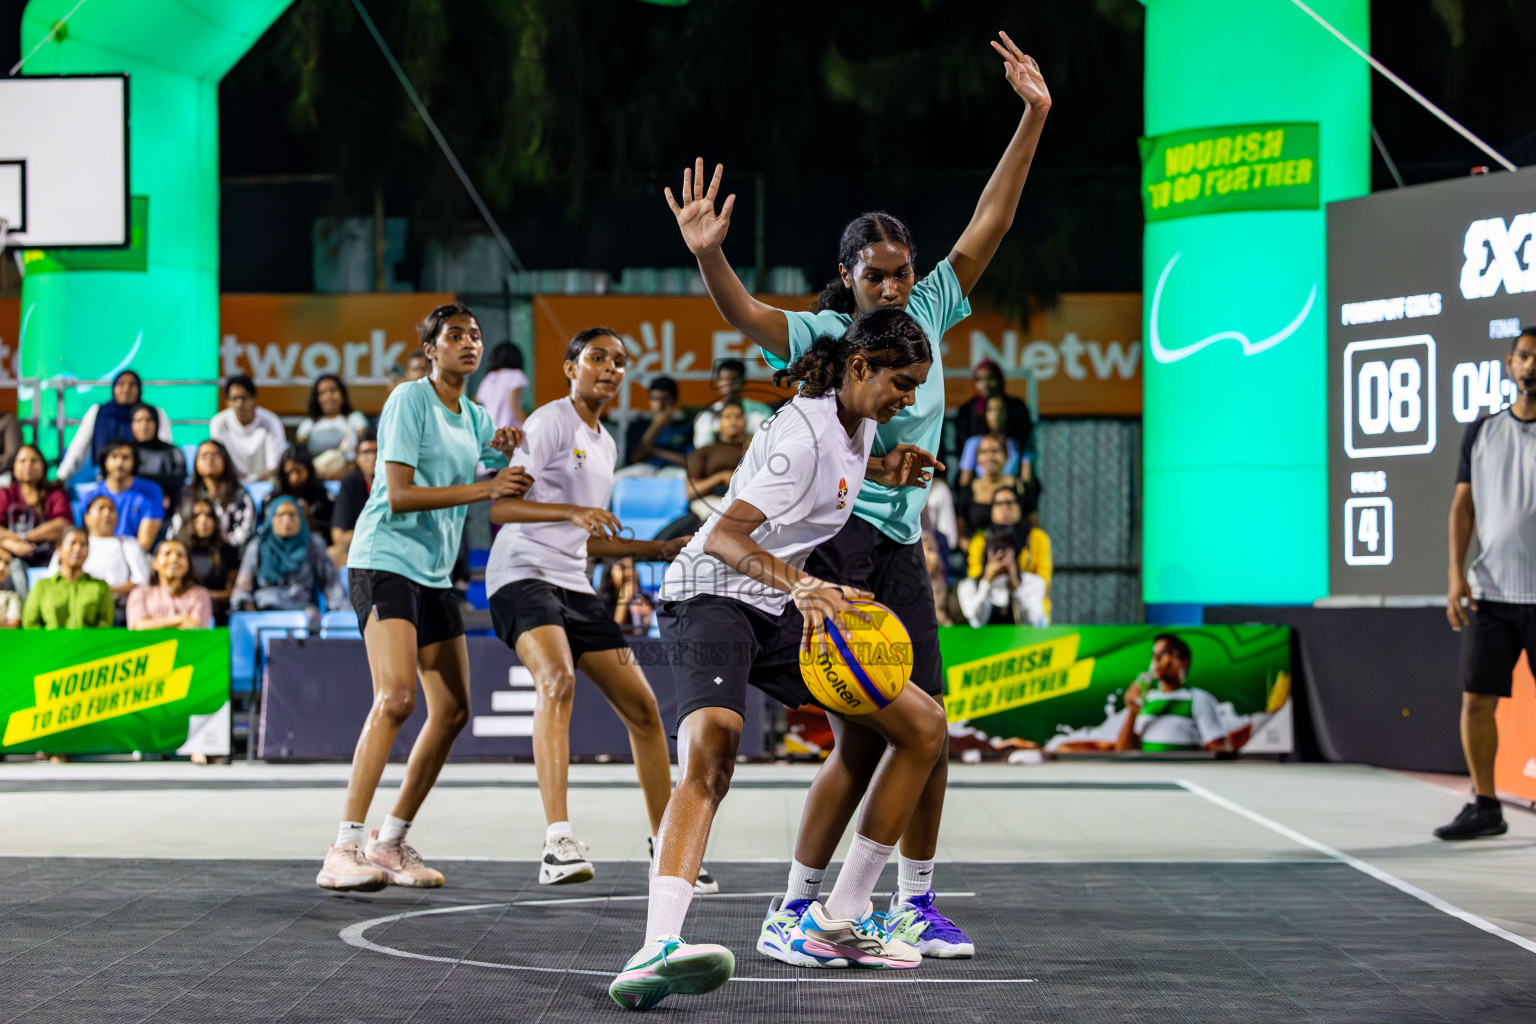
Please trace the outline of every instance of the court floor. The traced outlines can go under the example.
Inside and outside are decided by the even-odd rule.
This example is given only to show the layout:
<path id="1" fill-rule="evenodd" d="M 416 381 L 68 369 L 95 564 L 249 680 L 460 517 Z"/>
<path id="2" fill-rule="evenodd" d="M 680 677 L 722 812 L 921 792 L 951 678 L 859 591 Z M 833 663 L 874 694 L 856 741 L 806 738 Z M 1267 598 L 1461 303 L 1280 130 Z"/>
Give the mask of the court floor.
<path id="1" fill-rule="evenodd" d="M 1508 837 L 1462 845 L 1439 844 L 1428 833 L 1460 807 L 1459 783 L 1349 766 L 1182 762 L 1081 764 L 954 766 L 936 883 L 944 907 L 976 939 L 978 956 L 891 974 L 799 971 L 755 954 L 757 923 L 783 876 L 811 768 L 743 765 L 717 822 L 708 860 L 724 891 L 695 901 L 688 937 L 725 943 L 737 953 L 737 980 L 711 996 L 670 999 L 651 1012 L 672 1020 L 1234 1021 L 1534 1021 L 1536 1005 L 1527 980 L 1536 961 L 1536 815 L 1511 810 Z M 597 879 L 583 885 L 541 889 L 534 882 L 543 821 L 530 765 L 450 765 L 411 838 L 450 878 L 442 890 L 342 897 L 315 889 L 312 877 L 340 810 L 345 766 L 129 764 L 32 765 L 0 764 L 0 1021 L 616 1021 L 624 1014 L 605 997 L 606 980 L 643 937 L 646 827 L 631 771 L 622 765 L 573 768 L 572 821 L 599 861 Z M 371 818 L 382 817 L 401 769 L 392 766 Z"/>

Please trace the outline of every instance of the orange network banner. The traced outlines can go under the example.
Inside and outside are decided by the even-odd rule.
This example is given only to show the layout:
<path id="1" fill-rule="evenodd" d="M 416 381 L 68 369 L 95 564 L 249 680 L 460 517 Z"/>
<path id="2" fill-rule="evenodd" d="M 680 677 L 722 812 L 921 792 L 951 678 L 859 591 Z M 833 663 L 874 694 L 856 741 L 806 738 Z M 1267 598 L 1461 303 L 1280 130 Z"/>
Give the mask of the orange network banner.
<path id="1" fill-rule="evenodd" d="M 311 383 L 318 375 L 335 374 L 346 380 L 354 407 L 373 414 L 381 410 L 391 372 L 417 344 L 417 325 L 434 306 L 456 301 L 453 295 L 425 293 L 379 293 L 340 295 L 223 295 L 220 300 L 220 377 L 246 373 L 258 384 L 260 404 L 280 415 L 305 415 Z"/>
<path id="2" fill-rule="evenodd" d="M 971 367 L 986 358 L 997 362 L 1010 377 L 1027 372 L 1037 381 L 1040 415 L 1139 415 L 1141 411 L 1141 298 L 1139 293 L 1064 294 L 1054 310 L 1032 315 L 1027 326 L 993 312 L 977 312 L 947 333 L 943 342 L 948 405 L 954 406 L 972 396 Z M 589 326 L 606 325 L 624 336 L 633 356 L 619 410 L 645 407 L 645 382 L 661 374 L 678 380 L 683 404 L 701 406 L 715 400 L 708 383 L 712 365 L 719 359 L 735 357 L 746 362 L 751 393 L 773 392 L 767 381 L 772 372 L 756 347 L 722 320 L 709 297 L 698 296 L 542 296 L 535 304 L 537 366 L 533 375 L 536 398 L 542 403 L 565 391 L 560 359 L 569 337 Z M 813 297 L 774 296 L 767 300 L 786 308 L 807 309 Z M 1009 391 L 1025 395 L 1024 380 L 1010 380 Z"/>
<path id="3" fill-rule="evenodd" d="M 1502 795 L 1515 797 L 1536 805 L 1536 684 L 1526 656 L 1522 655 L 1514 671 L 1512 698 L 1500 701 L 1496 712 L 1499 742 L 1495 767 L 1496 790 Z"/>

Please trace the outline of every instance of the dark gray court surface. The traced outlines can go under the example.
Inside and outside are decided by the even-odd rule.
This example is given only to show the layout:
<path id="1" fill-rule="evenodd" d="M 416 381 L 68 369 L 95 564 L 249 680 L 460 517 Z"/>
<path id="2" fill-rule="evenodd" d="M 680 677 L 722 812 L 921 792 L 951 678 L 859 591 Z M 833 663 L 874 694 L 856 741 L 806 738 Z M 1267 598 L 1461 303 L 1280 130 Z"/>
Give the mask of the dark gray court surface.
<path id="1" fill-rule="evenodd" d="M 1323 862 L 941 865 L 942 889 L 977 893 L 943 901 L 975 938 L 980 954 L 974 961 L 928 962 L 912 973 L 798 972 L 752 951 L 766 898 L 707 897 L 696 900 L 687 934 L 698 941 L 723 941 L 738 953 L 737 980 L 710 996 L 673 998 L 651 1013 L 669 1021 L 1214 1022 L 1536 1022 L 1532 954 L 1443 914 L 1342 864 Z M 593 883 L 555 889 L 536 887 L 530 863 L 443 862 L 451 884 L 442 890 L 339 898 L 312 887 L 313 862 L 10 859 L 0 860 L 0 1016 L 5 1024 L 155 1022 L 354 1021 L 358 1022 L 621 1021 L 627 1016 L 604 994 L 608 977 L 640 942 L 645 912 L 643 894 L 645 865 L 603 862 Z M 777 890 L 784 869 L 765 863 L 713 864 L 729 893 Z"/>

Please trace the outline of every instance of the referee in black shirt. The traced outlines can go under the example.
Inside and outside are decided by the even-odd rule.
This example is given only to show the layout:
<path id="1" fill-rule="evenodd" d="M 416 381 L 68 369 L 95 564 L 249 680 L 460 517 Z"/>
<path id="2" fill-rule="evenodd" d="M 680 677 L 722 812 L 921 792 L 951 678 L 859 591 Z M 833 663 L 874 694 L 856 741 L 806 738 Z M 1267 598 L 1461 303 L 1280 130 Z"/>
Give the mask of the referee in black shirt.
<path id="1" fill-rule="evenodd" d="M 1494 769 L 1498 738 L 1495 714 L 1499 698 L 1511 696 L 1512 673 L 1523 650 L 1536 669 L 1536 327 L 1526 327 L 1505 359 L 1509 377 L 1517 385 L 1517 396 L 1509 408 L 1471 423 L 1465 431 L 1449 520 L 1449 584 L 1446 614 L 1453 629 L 1462 632 L 1460 677 L 1464 691 L 1460 733 L 1476 796 L 1450 823 L 1434 831 L 1443 840 L 1462 840 L 1504 834 L 1507 830 L 1495 789 Z M 1479 551 L 1469 567 L 1465 557 L 1475 528 Z"/>

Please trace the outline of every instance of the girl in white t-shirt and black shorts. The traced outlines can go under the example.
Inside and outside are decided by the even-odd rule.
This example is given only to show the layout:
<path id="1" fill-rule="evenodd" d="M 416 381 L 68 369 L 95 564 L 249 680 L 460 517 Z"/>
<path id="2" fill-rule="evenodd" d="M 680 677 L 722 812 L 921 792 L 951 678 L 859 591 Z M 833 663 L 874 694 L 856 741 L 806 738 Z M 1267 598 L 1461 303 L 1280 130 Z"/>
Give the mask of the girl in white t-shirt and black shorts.
<path id="1" fill-rule="evenodd" d="M 685 943 L 679 936 L 716 809 L 730 784 L 750 685 L 792 707 L 815 703 L 799 672 L 802 644 L 825 641 L 826 619 L 846 613 L 867 617 L 848 601 L 868 594 L 810 576 L 801 569 L 812 550 L 842 529 L 870 464 L 875 426 L 911 405 L 932 364 L 931 349 L 920 325 L 902 310 L 882 309 L 856 318 L 840 339 L 819 338 L 806 354 L 775 376 L 775 384 L 801 383 L 800 393 L 756 433 L 720 507 L 671 566 L 662 587 L 659 619 L 664 640 L 675 646 L 672 659 L 678 702 L 680 776 L 663 821 L 650 889 L 646 942 L 608 988 L 613 999 L 627 1009 L 646 1010 L 669 994 L 712 991 L 731 977 L 735 957 L 721 945 Z M 945 742 L 943 709 L 917 687 L 908 686 L 881 710 L 844 720 L 848 730 L 871 730 L 891 749 L 868 791 L 852 845 L 829 899 L 811 903 L 785 940 L 811 967 L 916 968 L 922 959 L 916 948 L 890 938 L 873 911 L 870 895 Z"/>
<path id="2" fill-rule="evenodd" d="M 535 410 L 524 423 L 526 447 L 510 460 L 530 473 L 535 482 L 523 497 L 494 503 L 491 520 L 505 525 L 496 536 L 485 573 L 494 629 L 534 677 L 536 691 L 532 748 L 548 827 L 539 876 L 540 884 L 580 882 L 594 876 L 584 845 L 575 840 L 569 820 L 567 793 L 570 724 L 578 666 L 605 696 L 626 726 L 654 836 L 671 791 L 669 750 L 654 694 L 612 615 L 595 596 L 586 568 L 588 556 L 671 560 L 690 537 L 663 542 L 623 539 L 619 521 L 607 510 L 618 449 L 599 421 L 600 412 L 621 388 L 628 358 L 623 342 L 611 329 L 596 327 L 582 331 L 569 343 L 564 366 L 571 394 Z M 719 890 L 705 875 L 706 892 Z"/>

